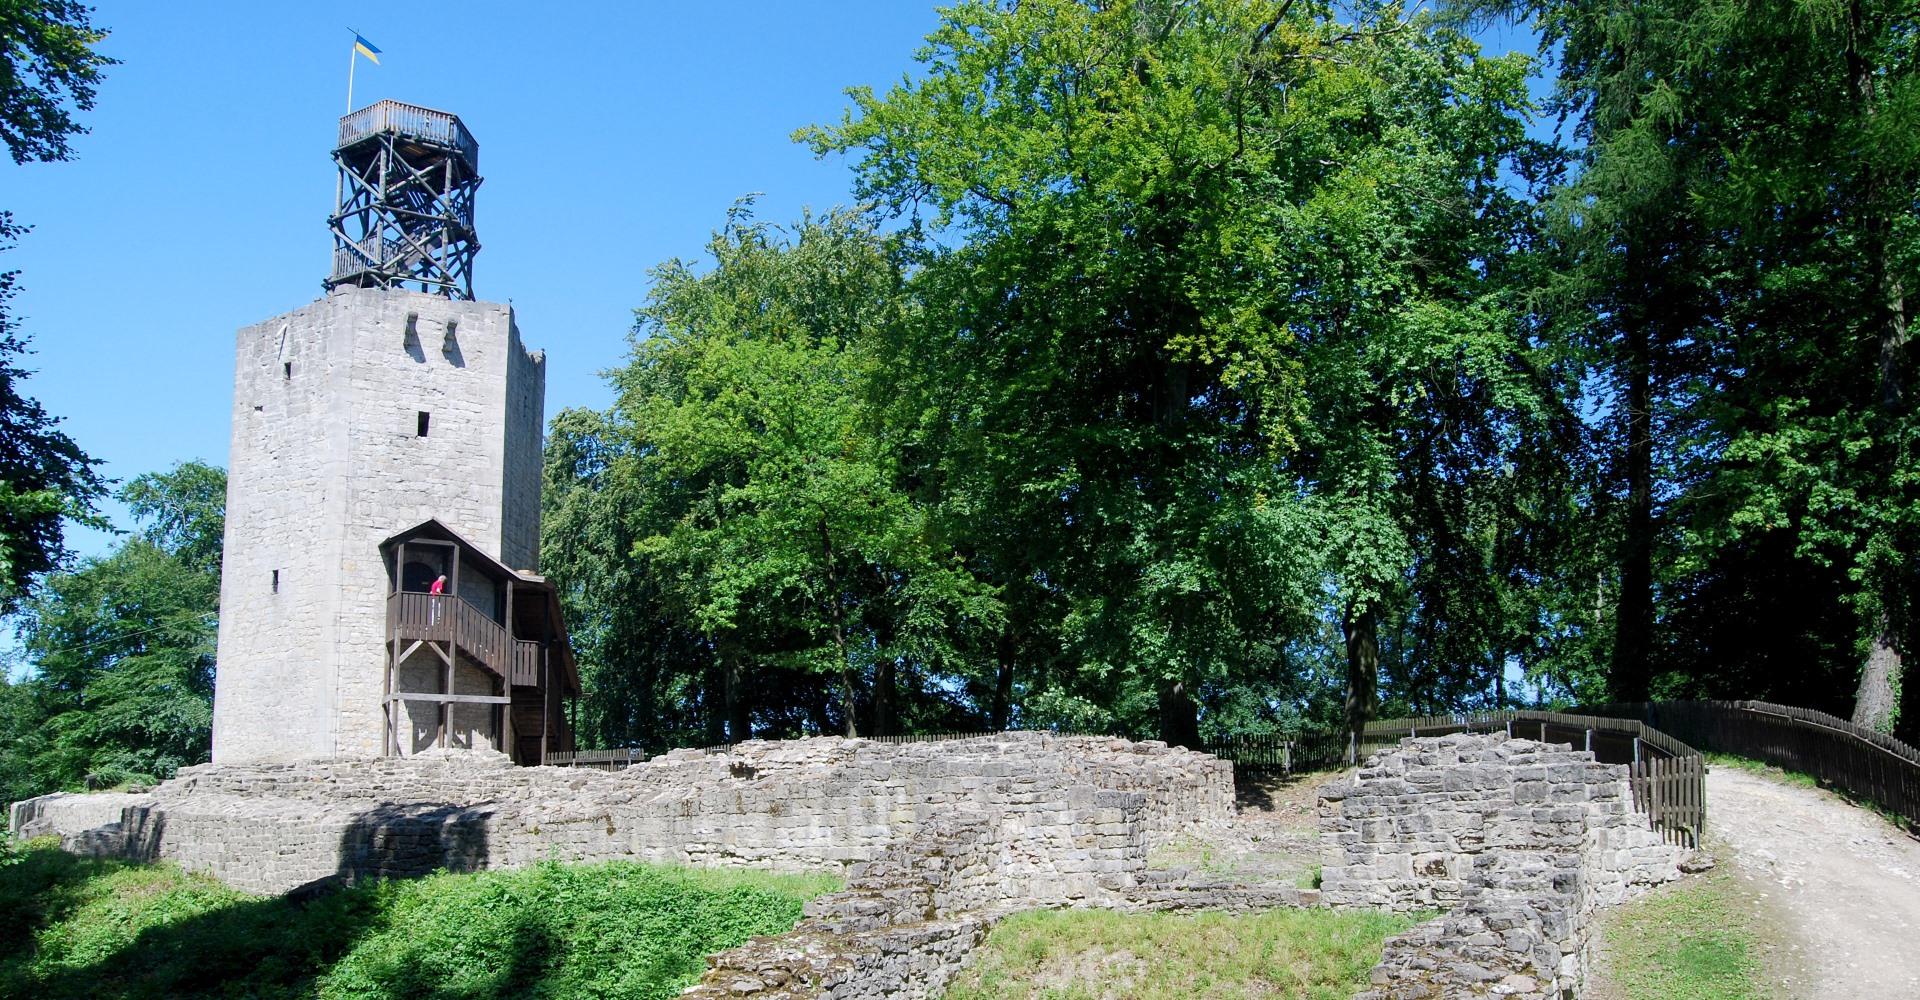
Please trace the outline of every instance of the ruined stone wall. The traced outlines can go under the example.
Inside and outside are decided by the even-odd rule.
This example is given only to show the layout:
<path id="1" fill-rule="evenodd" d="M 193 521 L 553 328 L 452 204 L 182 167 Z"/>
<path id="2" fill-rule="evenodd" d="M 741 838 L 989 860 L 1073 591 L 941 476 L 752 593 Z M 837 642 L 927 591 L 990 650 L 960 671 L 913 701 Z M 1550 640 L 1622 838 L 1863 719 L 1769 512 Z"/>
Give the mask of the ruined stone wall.
<path id="1" fill-rule="evenodd" d="M 953 891 L 986 900 L 1002 893 L 1062 902 L 1100 895 L 1144 867 L 1149 846 L 1185 825 L 1224 821 L 1232 815 L 1231 771 L 1211 756 L 1149 744 L 1026 733 L 961 741 L 894 745 L 834 738 L 742 744 L 726 755 L 683 750 L 619 772 L 510 766 L 498 754 L 434 751 L 409 759 L 355 759 L 188 768 L 149 794 L 115 801 L 125 818 L 108 831 L 84 808 L 35 800 L 16 806 L 19 835 L 58 834 L 76 845 L 120 842 L 132 856 L 170 859 L 251 891 L 274 893 L 328 880 L 524 865 L 535 861 L 627 859 L 699 865 L 821 870 L 872 861 L 938 816 L 969 810 L 988 817 L 1003 852 L 991 867 L 956 881 Z M 1154 811 L 1169 802 L 1195 804 L 1193 816 L 1167 816 Z"/>
<path id="2" fill-rule="evenodd" d="M 996 875 L 997 867 L 1023 864 L 998 840 L 992 815 L 967 809 L 940 815 L 920 827 L 913 837 L 852 872 L 846 890 L 809 902 L 804 921 L 790 933 L 759 938 L 709 959 L 710 971 L 682 996 L 691 1000 L 879 1000 L 916 1000 L 939 996 L 997 920 L 1006 913 L 1035 905 L 1018 886 Z M 1137 793 L 1097 792 L 1108 815 L 1094 817 L 1138 831 L 1145 798 Z"/>
<path id="3" fill-rule="evenodd" d="M 1418 988 L 1439 996 L 1472 995 L 1499 985 L 1501 995 L 1556 998 L 1584 982 L 1591 914 L 1645 887 L 1676 878 L 1689 851 L 1663 842 L 1632 809 L 1625 766 L 1596 763 L 1588 752 L 1499 735 L 1463 735 L 1403 740 L 1397 749 L 1376 754 L 1349 780 L 1333 783 L 1322 792 L 1322 826 L 1332 861 L 1322 869 L 1323 899 L 1330 904 L 1399 910 L 1446 909 L 1448 914 L 1391 941 L 1375 977 L 1382 998 Z"/>

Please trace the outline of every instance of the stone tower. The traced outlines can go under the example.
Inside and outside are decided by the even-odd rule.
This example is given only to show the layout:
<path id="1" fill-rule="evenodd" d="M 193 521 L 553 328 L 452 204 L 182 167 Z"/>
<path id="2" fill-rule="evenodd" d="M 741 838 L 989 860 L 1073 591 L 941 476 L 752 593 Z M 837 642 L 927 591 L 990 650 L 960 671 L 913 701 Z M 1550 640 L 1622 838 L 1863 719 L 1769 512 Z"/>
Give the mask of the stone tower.
<path id="1" fill-rule="evenodd" d="M 460 282 L 470 276 L 471 254 L 451 273 L 443 258 L 455 240 L 472 249 L 471 202 L 477 146 L 457 117 L 383 101 L 343 119 L 339 160 L 344 175 L 359 148 L 372 148 L 385 171 L 394 165 L 465 187 L 462 218 L 448 217 L 443 232 L 431 227 L 432 197 L 396 196 L 410 226 L 398 235 L 377 217 L 392 207 L 349 188 L 350 183 L 394 190 L 382 177 L 343 180 L 333 269 L 323 299 L 238 332 L 213 734 L 215 762 L 278 760 L 323 755 L 405 753 L 429 744 L 507 746 L 524 699 L 538 720 L 546 692 L 521 692 L 488 651 L 504 643 L 452 634 L 453 602 L 478 611 L 514 650 L 532 626 L 514 623 L 513 596 L 537 591 L 544 355 L 525 349 L 510 306 L 467 300 Z M 413 669 L 438 693 L 483 692 L 492 697 L 440 698 L 426 709 L 394 699 L 408 650 L 392 618 L 402 590 L 431 601 L 429 641 L 445 633 L 445 671 Z M 386 542 L 431 519 L 475 550 L 439 597 L 428 598 L 426 581 L 402 581 L 415 565 L 397 566 Z M 372 236 L 343 245 L 341 217 L 365 214 Z"/>

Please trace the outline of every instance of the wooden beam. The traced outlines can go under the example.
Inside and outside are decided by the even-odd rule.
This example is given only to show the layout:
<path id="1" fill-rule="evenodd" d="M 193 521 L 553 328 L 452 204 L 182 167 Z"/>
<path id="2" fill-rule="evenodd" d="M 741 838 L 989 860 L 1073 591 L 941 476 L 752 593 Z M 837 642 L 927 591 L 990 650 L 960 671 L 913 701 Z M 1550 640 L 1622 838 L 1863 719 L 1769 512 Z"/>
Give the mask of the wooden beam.
<path id="1" fill-rule="evenodd" d="M 510 704 L 511 698 L 507 696 L 457 694 L 447 694 L 428 692 L 396 692 L 389 697 L 389 702 L 419 701 L 441 703 L 448 706 L 454 703 L 469 704 Z"/>

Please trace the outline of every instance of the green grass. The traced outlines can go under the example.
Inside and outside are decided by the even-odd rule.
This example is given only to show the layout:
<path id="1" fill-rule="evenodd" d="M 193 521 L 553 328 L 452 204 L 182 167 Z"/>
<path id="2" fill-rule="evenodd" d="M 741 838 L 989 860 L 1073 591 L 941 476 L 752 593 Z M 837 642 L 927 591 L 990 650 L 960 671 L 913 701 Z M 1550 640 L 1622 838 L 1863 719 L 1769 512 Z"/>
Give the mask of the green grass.
<path id="1" fill-rule="evenodd" d="M 1322 889 L 1323 877 L 1323 865 L 1315 864 L 1309 869 L 1302 873 L 1296 882 L 1297 886 L 1304 889 Z"/>
<path id="2" fill-rule="evenodd" d="M 1367 983 L 1369 971 L 1379 961 L 1385 939 L 1412 926 L 1420 918 L 1380 913 L 1305 909 L 1268 911 L 1252 914 L 1126 914 L 1096 910 L 1050 911 L 1018 915 L 997 925 L 976 960 L 946 994 L 946 1000 L 1092 1000 L 1121 996 L 1133 1000 L 1254 997 L 1302 1000 L 1345 1000 Z"/>
<path id="3" fill-rule="evenodd" d="M 579 865 L 544 864 L 525 869 L 360 885 L 304 904 L 243 894 L 170 865 L 139 865 L 74 858 L 46 845 L 34 845 L 0 871 L 0 997 L 67 998 L 381 998 L 614 997 L 647 999 L 674 997 L 703 971 L 705 955 L 796 924 L 803 901 L 838 887 L 834 877 L 692 870 L 630 863 Z"/>
<path id="4" fill-rule="evenodd" d="M 1705 757 L 1710 766 L 1734 768 L 1766 777 L 1786 784 L 1808 788 L 1818 788 L 1820 783 L 1812 776 L 1801 772 L 1787 770 L 1758 760 L 1722 753 L 1706 753 Z"/>
<path id="5" fill-rule="evenodd" d="M 1759 952 L 1762 931 L 1755 921 L 1752 901 L 1743 898 L 1732 876 L 1723 866 L 1621 907 L 1608 916 L 1605 931 L 1610 976 L 1624 1000 L 1762 1000 L 1773 997 Z"/>
<path id="6" fill-rule="evenodd" d="M 1705 753 L 1705 758 L 1711 766 L 1739 769 L 1791 786 L 1813 789 L 1822 789 L 1838 797 L 1850 805 L 1873 812 L 1897 828 L 1920 834 L 1920 825 L 1878 804 L 1859 797 L 1845 789 L 1824 783 L 1813 775 L 1786 769 L 1757 760 L 1723 753 Z"/>

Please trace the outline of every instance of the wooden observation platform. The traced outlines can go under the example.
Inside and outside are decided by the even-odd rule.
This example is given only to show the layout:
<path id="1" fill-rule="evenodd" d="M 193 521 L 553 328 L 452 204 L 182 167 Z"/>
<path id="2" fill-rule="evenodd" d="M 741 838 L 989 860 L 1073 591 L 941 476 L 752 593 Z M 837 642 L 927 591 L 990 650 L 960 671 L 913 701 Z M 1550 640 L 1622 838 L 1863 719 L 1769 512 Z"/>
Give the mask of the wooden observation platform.
<path id="1" fill-rule="evenodd" d="M 339 172 L 336 208 L 329 221 L 334 237 L 333 268 L 323 284 L 330 291 L 336 287 L 405 288 L 471 301 L 473 260 L 480 247 L 474 226 L 474 196 L 482 180 L 478 172 L 478 143 L 455 114 L 385 99 L 341 117 L 333 157 Z"/>

